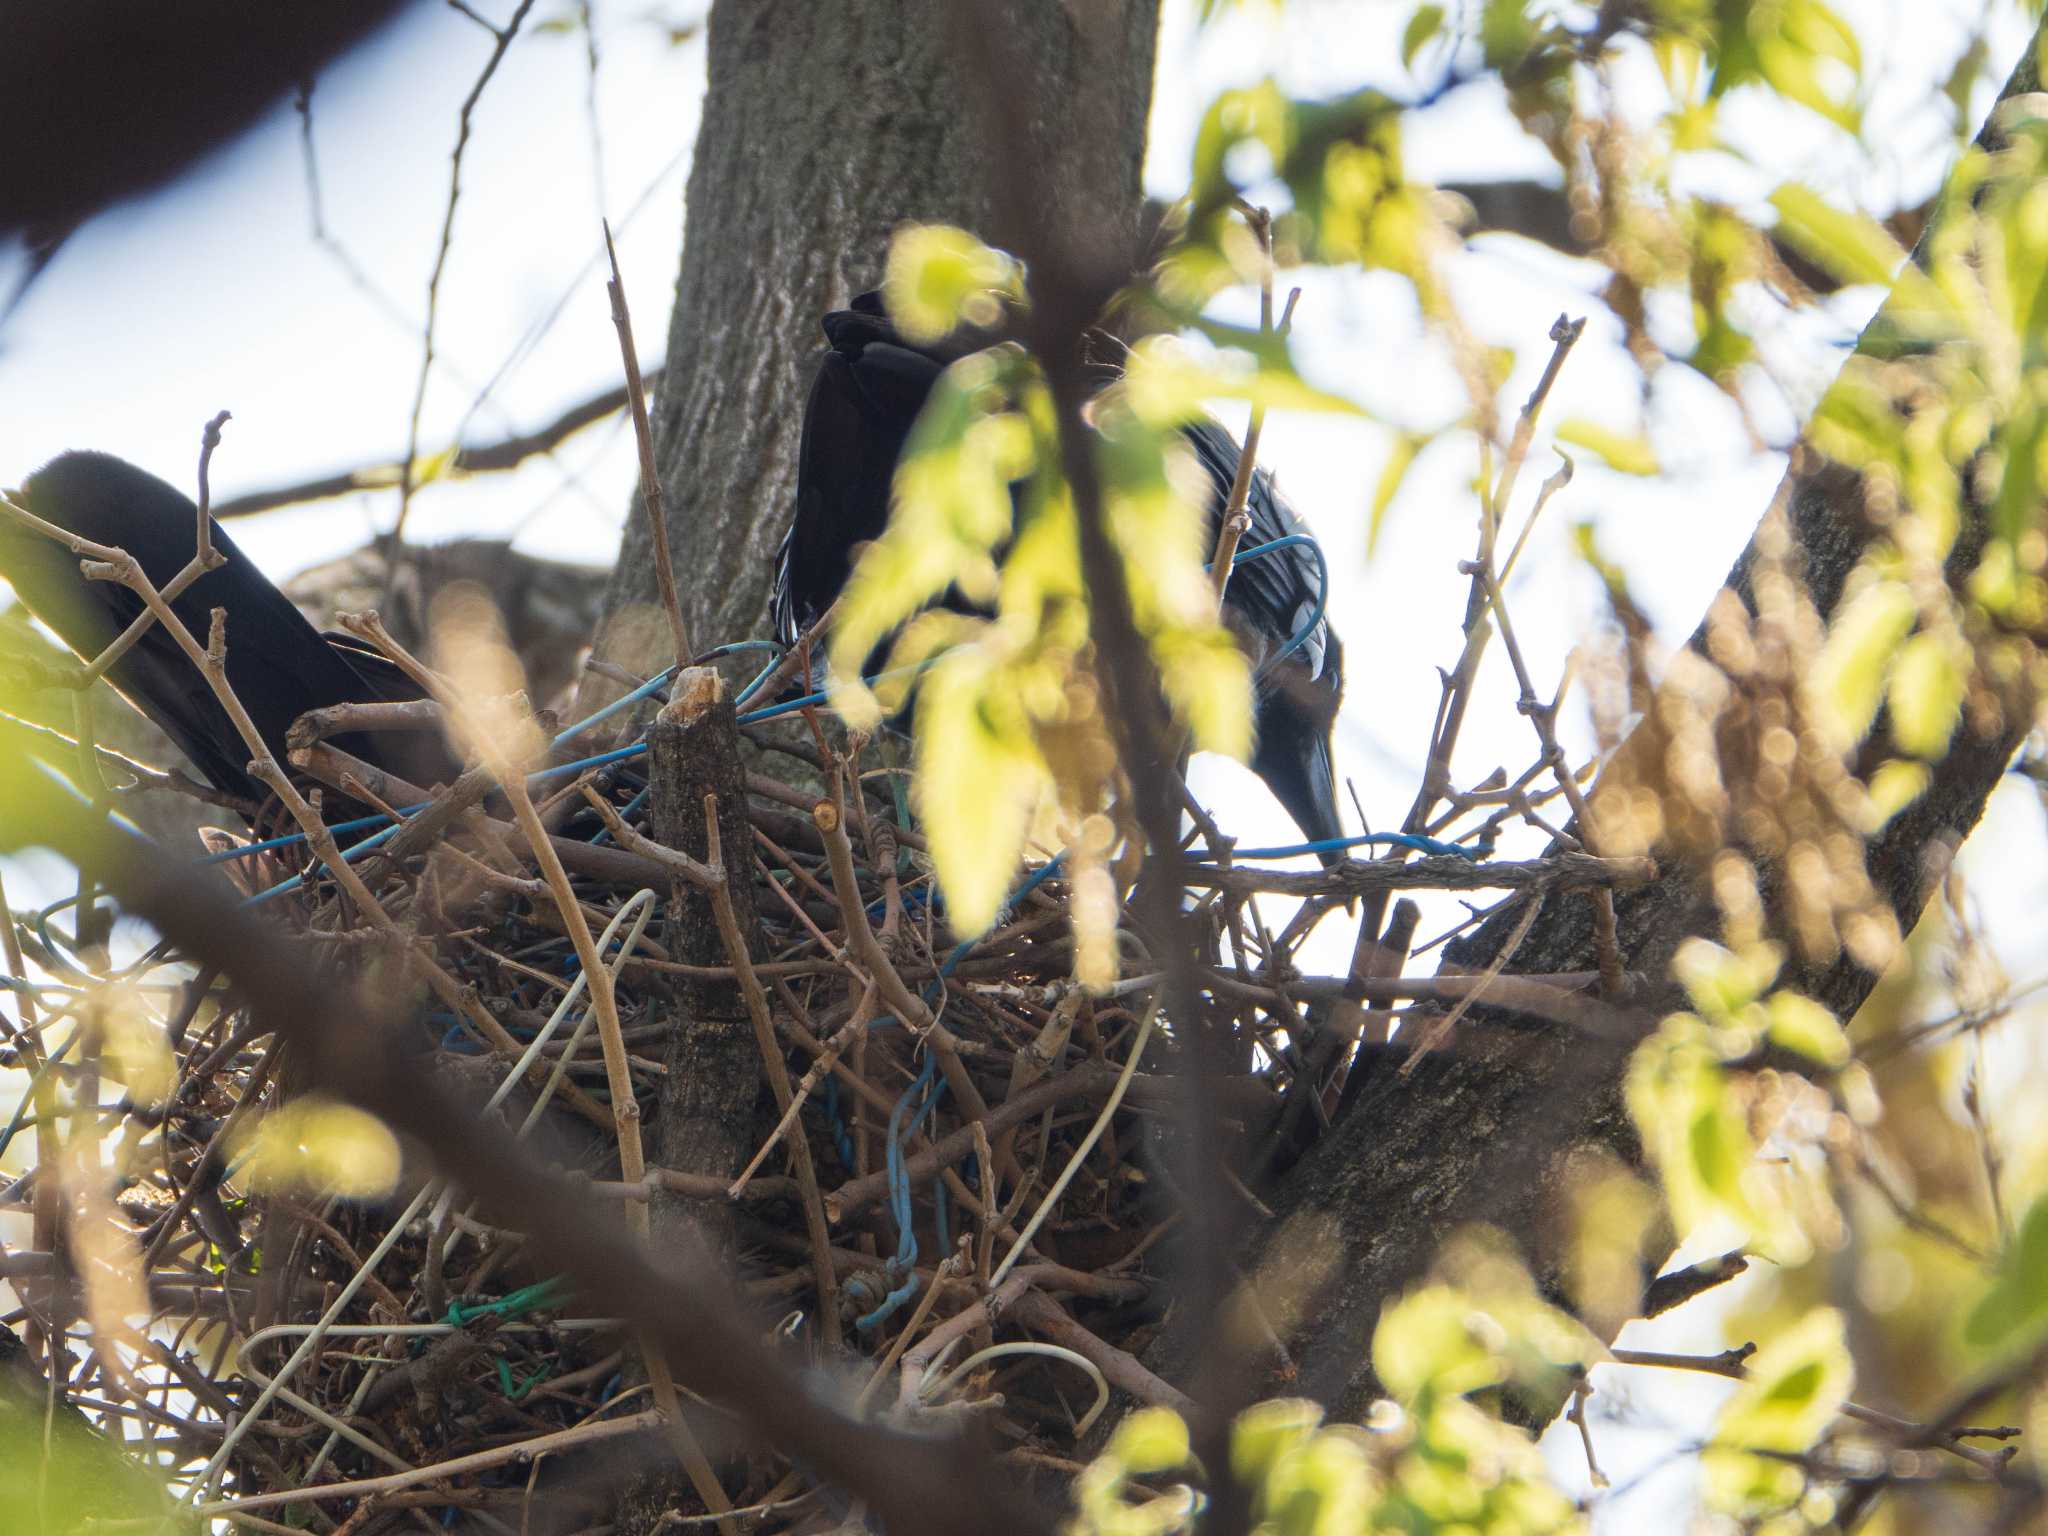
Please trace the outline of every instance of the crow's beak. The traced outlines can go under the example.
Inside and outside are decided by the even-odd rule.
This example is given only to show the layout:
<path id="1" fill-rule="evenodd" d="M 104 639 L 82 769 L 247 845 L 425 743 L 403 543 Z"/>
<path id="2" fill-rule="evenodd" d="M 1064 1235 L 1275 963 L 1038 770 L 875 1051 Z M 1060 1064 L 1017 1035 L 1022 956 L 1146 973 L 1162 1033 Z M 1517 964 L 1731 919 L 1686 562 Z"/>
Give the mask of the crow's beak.
<path id="1" fill-rule="evenodd" d="M 1251 765 L 1289 813 L 1308 841 L 1321 842 L 1341 839 L 1346 835 L 1338 810 L 1327 723 L 1313 720 L 1305 711 L 1289 707 L 1277 696 L 1261 712 L 1259 741 Z M 1327 849 L 1317 854 L 1325 865 L 1334 865 L 1346 855 L 1342 849 Z"/>

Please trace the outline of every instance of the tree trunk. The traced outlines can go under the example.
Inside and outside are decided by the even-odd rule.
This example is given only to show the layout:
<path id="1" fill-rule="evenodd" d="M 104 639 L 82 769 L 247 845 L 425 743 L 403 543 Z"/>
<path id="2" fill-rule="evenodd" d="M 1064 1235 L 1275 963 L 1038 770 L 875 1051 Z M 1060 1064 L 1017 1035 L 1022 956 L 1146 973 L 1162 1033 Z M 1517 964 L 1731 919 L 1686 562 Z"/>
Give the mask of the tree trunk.
<path id="1" fill-rule="evenodd" d="M 716 0 L 709 19 L 709 81 L 687 197 L 684 254 L 653 423 L 677 584 L 690 644 L 698 649 L 764 634 L 771 561 L 793 509 L 798 438 L 825 312 L 879 283 L 891 231 L 905 220 L 950 222 L 985 231 L 988 173 L 979 151 L 979 127 L 950 58 L 941 0 Z M 1014 0 L 1013 22 L 1044 71 L 1035 100 L 1095 105 L 1034 124 L 1062 172 L 1060 204 L 1045 216 L 1134 235 L 1142 206 L 1140 176 L 1151 95 L 1159 0 Z M 751 1149 L 753 1094 L 686 1086 L 713 1051 L 737 1082 L 758 1068 L 758 1051 L 737 1010 L 700 1006 L 720 1027 L 679 1037 L 659 1120 L 721 1165 Z M 636 493 L 601 623 L 598 653 L 639 673 L 666 666 L 672 644 L 658 598 L 650 534 Z M 653 1529 L 672 1483 L 658 1476 L 634 1481 L 615 1511 L 622 1533 Z M 744 869 L 752 848 L 743 827 L 725 831 L 726 857 Z"/>
<path id="2" fill-rule="evenodd" d="M 987 199 L 977 124 L 950 56 L 941 0 L 716 0 L 709 22 L 708 92 L 687 195 L 684 255 L 653 428 L 689 642 L 698 649 L 763 633 L 771 559 L 793 508 L 797 443 L 824 312 L 879 282 L 891 230 L 905 220 L 950 222 L 985 231 Z M 1064 111 L 1034 125 L 1061 171 L 1061 204 L 1044 216 L 1135 234 L 1141 205 L 1140 175 L 1151 97 L 1158 0 L 1013 0 L 1014 24 L 1044 71 L 1031 100 L 1098 105 L 1098 111 Z M 600 653 L 636 671 L 667 664 L 668 635 L 658 609 L 649 535 L 637 495 L 607 599 Z"/>
<path id="3" fill-rule="evenodd" d="M 1445 1237 L 1468 1223 L 1489 1222 L 1517 1242 L 1540 1274 L 1555 1276 L 1567 1234 L 1558 1222 L 1564 1155 L 1587 1142 L 1635 1158 L 1636 1139 L 1620 1093 L 1629 1050 L 1579 1032 L 1497 1014 L 1463 1025 L 1452 1047 L 1403 1080 L 1390 1071 L 1368 1083 L 1351 1111 L 1289 1177 L 1276 1202 L 1271 1234 L 1287 1234 L 1289 1252 L 1319 1252 L 1330 1282 L 1296 1331 L 1301 1390 L 1352 1416 L 1377 1393 L 1368 1346 L 1382 1306 L 1423 1275 Z M 1869 879 L 1906 933 L 1915 924 L 1949 854 L 1973 826 L 2031 721 L 2011 714 L 1988 734 L 1960 729 L 1929 790 L 1865 847 Z M 1876 531 L 1863 509 L 1858 475 L 1799 449 L 1763 526 L 1730 575 L 1728 586 L 1753 615 L 1752 582 L 1767 535 L 1786 530 L 1815 608 L 1828 616 Z M 1678 849 L 1659 848 L 1660 880 L 1615 898 L 1622 963 L 1627 969 L 1661 979 L 1680 940 L 1719 928 L 1701 864 Z M 1514 953 L 1506 973 L 1553 973 L 1596 967 L 1590 906 L 1584 898 L 1552 897 Z M 1845 955 L 1826 964 L 1790 964 L 1782 980 L 1849 1018 L 1874 986 L 1877 976 Z M 1448 966 L 1481 970 L 1500 950 L 1523 915 L 1517 903 L 1445 951 Z M 1969 569 L 1985 539 L 1986 504 L 1970 501 L 1951 569 Z M 2037 90 L 2034 49 L 2029 49 L 2004 95 Z M 1641 728 L 1621 750 L 1620 765 L 1654 747 Z M 1767 906 L 1784 872 L 1758 860 Z M 1641 1000 L 1647 1029 L 1667 1010 L 1656 997 Z M 1773 930 L 1797 956 L 1787 925 L 1773 912 Z M 1885 322 L 1882 314 L 1864 334 L 1865 348 Z M 1704 623 L 1692 645 L 1704 650 Z"/>

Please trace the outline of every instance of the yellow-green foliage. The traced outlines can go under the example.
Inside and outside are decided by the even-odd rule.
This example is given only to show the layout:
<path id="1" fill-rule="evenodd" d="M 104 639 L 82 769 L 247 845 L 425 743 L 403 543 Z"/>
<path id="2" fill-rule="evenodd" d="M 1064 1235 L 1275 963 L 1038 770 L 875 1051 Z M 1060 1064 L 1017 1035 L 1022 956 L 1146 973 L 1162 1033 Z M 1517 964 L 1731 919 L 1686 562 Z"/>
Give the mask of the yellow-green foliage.
<path id="1" fill-rule="evenodd" d="M 1314 1402 L 1276 1398 L 1242 1413 L 1231 1431 L 1231 1474 L 1251 1492 L 1255 1529 L 1273 1536 L 1365 1536 L 1369 1533 L 1456 1531 L 1478 1536 L 1530 1536 L 1583 1529 L 1578 1509 L 1552 1484 L 1530 1437 L 1473 1396 L 1513 1388 L 1551 1394 L 1602 1353 L 1583 1328 L 1539 1299 L 1524 1273 L 1484 1240 L 1463 1246 L 1458 1280 L 1421 1286 L 1384 1310 L 1372 1344 L 1375 1368 L 1391 1396 L 1375 1407 L 1366 1425 L 1328 1423 Z M 1191 1528 L 1205 1471 L 1191 1457 L 1185 1424 L 1168 1409 L 1133 1413 L 1077 1482 L 1073 1536 L 1167 1536 Z"/>
<path id="2" fill-rule="evenodd" d="M 1037 817 L 1048 812 L 1047 832 L 1065 842 L 1110 802 L 1115 788 L 1116 738 L 1094 670 L 1076 510 L 1062 473 L 1056 418 L 1044 379 L 1024 349 L 1006 342 L 947 368 L 914 429 L 896 477 L 889 526 L 855 564 L 830 641 L 834 704 L 856 727 L 871 728 L 903 701 L 917 673 L 915 795 L 952 927 L 965 936 L 994 922 Z M 1242 758 L 1252 750 L 1249 670 L 1216 613 L 1204 509 L 1210 495 L 1176 430 L 1217 398 L 1292 409 L 1347 410 L 1348 403 L 1304 384 L 1269 345 L 1237 364 L 1201 359 L 1175 340 L 1154 339 L 1133 350 L 1126 375 L 1089 408 L 1108 535 L 1121 559 L 1133 612 L 1173 711 L 1196 747 Z M 1015 298 L 1015 264 L 959 230 L 912 226 L 896 236 L 884 294 L 896 323 L 917 339 L 937 339 L 961 323 L 991 324 Z M 941 613 L 912 617 L 950 588 L 993 610 L 990 618 Z M 895 633 L 886 673 L 870 686 L 858 670 L 876 646 Z M 1105 956 L 1107 947 L 1083 942 L 1082 953 Z"/>

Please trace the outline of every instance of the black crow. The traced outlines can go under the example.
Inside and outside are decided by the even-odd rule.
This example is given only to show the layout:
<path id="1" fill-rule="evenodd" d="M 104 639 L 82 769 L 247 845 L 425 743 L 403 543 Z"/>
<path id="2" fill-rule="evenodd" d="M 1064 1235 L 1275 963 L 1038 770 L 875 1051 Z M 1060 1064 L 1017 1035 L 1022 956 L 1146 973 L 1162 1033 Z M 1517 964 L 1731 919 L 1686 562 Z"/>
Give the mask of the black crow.
<path id="1" fill-rule="evenodd" d="M 319 632 L 216 524 L 211 541 L 226 562 L 198 578 L 170 606 L 198 641 L 206 643 L 213 608 L 226 609 L 226 667 L 229 682 L 266 744 L 283 764 L 290 724 L 307 710 L 348 702 L 406 701 L 421 697 L 418 687 L 385 658 L 347 635 Z M 31 475 L 19 494 L 20 503 L 39 517 L 86 539 L 128 551 L 159 590 L 189 562 L 195 550 L 197 506 L 173 486 L 110 454 L 71 451 Z M 269 792 L 246 772 L 251 753 L 199 671 L 161 626 L 153 626 L 107 673 L 112 686 L 170 737 L 213 786 L 226 793 L 261 803 Z M 86 579 L 69 549 L 18 523 L 0 517 L 0 579 L 81 658 L 91 660 L 145 610 L 140 597 L 118 582 Z M 336 736 L 335 746 L 420 784 L 450 777 L 454 767 L 439 733 L 381 732 Z"/>
<path id="2" fill-rule="evenodd" d="M 943 369 L 979 343 L 915 346 L 892 327 L 878 293 L 867 293 L 822 320 L 829 345 L 809 397 L 801 439 L 796 512 L 778 552 L 771 611 L 777 639 L 792 644 L 823 614 L 847 581 L 856 546 L 881 536 L 888 519 L 893 473 L 919 412 Z M 1342 690 L 1342 645 L 1326 621 L 1319 618 L 1291 654 L 1279 656 L 1315 615 L 1322 581 L 1314 553 L 1297 544 L 1244 564 L 1235 571 L 1226 590 L 1222 614 L 1256 670 L 1256 745 L 1252 765 L 1311 841 L 1344 837 L 1336 801 L 1329 735 Z M 1212 544 L 1240 461 L 1240 447 L 1217 423 L 1200 420 L 1181 429 L 1209 483 L 1209 537 Z M 1262 469 L 1250 484 L 1243 549 L 1306 532 Z"/>

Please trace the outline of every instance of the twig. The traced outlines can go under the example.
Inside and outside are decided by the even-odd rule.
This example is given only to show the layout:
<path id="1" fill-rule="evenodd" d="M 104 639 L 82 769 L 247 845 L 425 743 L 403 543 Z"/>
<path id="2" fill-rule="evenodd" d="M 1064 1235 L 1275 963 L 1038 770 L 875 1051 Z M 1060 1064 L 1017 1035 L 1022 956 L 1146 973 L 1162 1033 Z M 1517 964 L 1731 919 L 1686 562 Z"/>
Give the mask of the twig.
<path id="1" fill-rule="evenodd" d="M 612 272 L 607 287 L 613 322 L 618 332 L 631 414 L 639 451 L 642 500 L 650 531 L 657 582 L 672 632 L 675 666 L 683 666 L 693 654 L 687 640 L 668 539 L 663 495 L 629 312 L 608 221 L 603 226 L 605 248 Z"/>
<path id="2" fill-rule="evenodd" d="M 816 801 L 812 820 L 825 841 L 833 885 L 837 893 L 849 950 L 880 988 L 884 1000 L 936 1053 L 948 1086 L 968 1118 L 985 1122 L 989 1119 L 989 1107 L 961 1060 L 957 1040 L 924 1002 L 908 988 L 869 925 L 854 869 L 851 846 L 845 828 L 839 770 L 834 770 L 829 797 Z M 1012 1158 L 1002 1171 L 1006 1176 L 1022 1181 L 1023 1170 Z"/>
<path id="3" fill-rule="evenodd" d="M 454 220 L 461 192 L 462 164 L 471 133 L 474 110 L 536 0 L 520 0 L 502 29 L 482 23 L 493 34 L 494 46 L 459 110 L 456 142 L 451 153 L 449 189 L 435 255 L 427 286 L 426 311 L 422 328 L 422 355 L 408 421 L 406 448 L 399 477 L 400 507 L 393 526 L 384 542 L 394 553 L 401 542 L 416 482 L 421 428 L 426 394 L 435 358 L 435 333 L 441 282 L 452 246 Z M 397 562 L 394 557 L 389 565 L 395 574 Z"/>
<path id="4" fill-rule="evenodd" d="M 512 759 L 505 745 L 464 699 L 393 642 L 386 653 L 428 690 L 448 714 L 466 723 L 466 733 L 499 783 L 551 891 L 586 978 L 601 1043 L 624 1182 L 634 1184 L 646 1176 L 640 1113 L 619 1021 L 613 976 L 604 963 L 561 860 L 525 786 L 528 764 Z M 643 1338 L 644 1363 L 671 1442 L 697 1493 L 715 1513 L 728 1510 L 732 1504 L 681 1412 L 672 1377 L 660 1351 Z M 645 1241 L 649 1230 L 649 1210 L 644 1203 L 629 1204 L 628 1219 L 635 1236 Z M 377 624 L 369 632 L 381 647 L 389 638 Z M 738 1536 L 737 1526 L 720 1525 L 726 1536 Z"/>
<path id="5" fill-rule="evenodd" d="M 274 1491 L 200 1504 L 193 1511 L 198 1517 L 233 1514 L 300 1502 L 342 1498 L 363 1499 L 533 1458 L 566 1448 L 659 1429 L 661 1421 L 658 1411 L 647 1411 L 624 1418 L 595 1421 L 400 1473 L 380 1477 Z"/>

